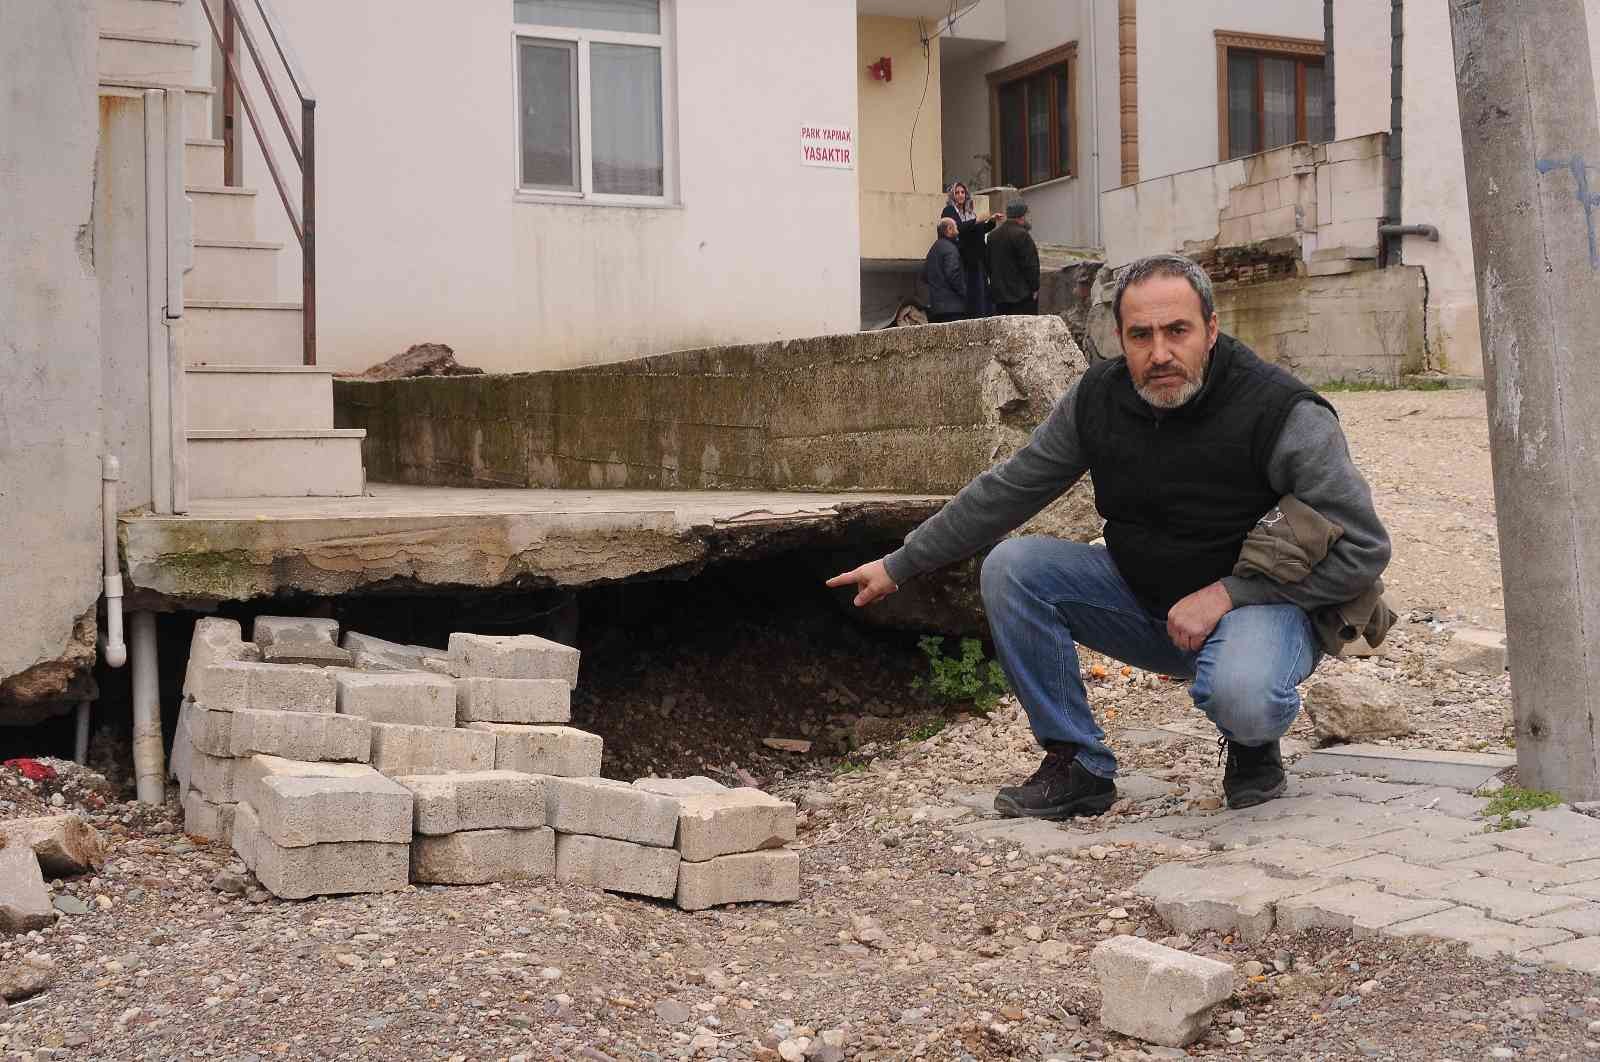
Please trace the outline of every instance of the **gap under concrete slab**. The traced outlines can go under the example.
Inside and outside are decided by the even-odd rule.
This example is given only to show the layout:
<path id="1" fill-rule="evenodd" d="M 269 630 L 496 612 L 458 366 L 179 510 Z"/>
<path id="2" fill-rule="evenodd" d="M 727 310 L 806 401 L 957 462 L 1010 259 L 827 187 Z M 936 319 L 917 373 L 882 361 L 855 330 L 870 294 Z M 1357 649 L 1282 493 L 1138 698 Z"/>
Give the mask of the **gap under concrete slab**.
<path id="1" fill-rule="evenodd" d="M 1314 750 L 1301 757 L 1295 765 L 1297 772 L 1338 773 L 1346 772 L 1383 778 L 1393 782 L 1446 786 L 1471 792 L 1493 779 L 1500 771 L 1517 764 L 1514 754 L 1460 752 L 1439 750 L 1397 748 L 1370 744 L 1352 744 Z"/>

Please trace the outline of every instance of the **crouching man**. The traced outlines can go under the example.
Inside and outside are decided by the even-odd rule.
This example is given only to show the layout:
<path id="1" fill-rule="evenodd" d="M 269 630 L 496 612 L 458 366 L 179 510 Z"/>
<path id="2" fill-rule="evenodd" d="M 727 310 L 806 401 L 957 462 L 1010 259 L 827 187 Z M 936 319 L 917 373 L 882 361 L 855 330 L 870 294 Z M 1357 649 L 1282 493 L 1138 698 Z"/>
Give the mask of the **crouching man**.
<path id="1" fill-rule="evenodd" d="M 1002 541 L 983 562 L 982 593 L 998 657 L 1045 753 L 1039 769 L 1022 784 L 1001 789 L 994 805 L 1001 814 L 1056 819 L 1104 812 L 1116 800 L 1116 760 L 1097 725 L 1080 672 L 1078 643 L 1142 669 L 1191 679 L 1194 704 L 1216 724 L 1227 751 L 1223 787 L 1231 808 L 1275 799 L 1286 789 L 1279 741 L 1299 712 L 1297 685 L 1309 676 L 1324 651 L 1361 632 L 1366 616 L 1385 615 L 1379 579 L 1391 546 L 1330 404 L 1287 372 L 1263 361 L 1240 341 L 1220 333 L 1210 281 L 1203 270 L 1183 257 L 1162 254 L 1128 266 L 1115 291 L 1113 309 L 1124 357 L 1094 364 L 1062 398 L 1023 448 L 970 483 L 891 554 L 829 580 L 828 586 L 855 586 L 857 607 L 892 593 L 905 581 L 971 555 L 1020 526 L 1089 472 L 1104 528 L 1105 548 L 1043 536 Z M 1256 554 L 1291 553 L 1298 564 L 1250 564 L 1240 555 L 1251 533 L 1286 535 Z M 1298 539 L 1281 525 L 1280 499 L 1318 525 Z"/>

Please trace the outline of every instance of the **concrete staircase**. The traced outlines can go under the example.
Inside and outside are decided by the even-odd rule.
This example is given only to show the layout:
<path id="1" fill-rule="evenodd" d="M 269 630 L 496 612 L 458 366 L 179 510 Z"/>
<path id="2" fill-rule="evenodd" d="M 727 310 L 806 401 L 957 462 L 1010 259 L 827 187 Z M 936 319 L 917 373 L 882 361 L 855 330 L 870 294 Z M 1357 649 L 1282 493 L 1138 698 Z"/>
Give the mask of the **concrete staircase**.
<path id="1" fill-rule="evenodd" d="M 222 140 L 212 138 L 214 85 L 197 83 L 214 47 L 195 38 L 196 31 L 210 35 L 197 0 L 99 0 L 99 65 L 100 84 L 125 88 L 182 87 L 186 93 L 185 183 L 193 217 L 193 267 L 184 279 L 185 305 L 177 336 L 184 360 L 190 497 L 195 499 L 288 496 L 355 496 L 365 491 L 360 447 L 365 431 L 333 428 L 332 371 L 302 365 L 302 303 L 279 293 L 278 260 L 284 245 L 256 239 L 257 189 L 225 186 Z M 252 99 L 263 118 L 270 118 L 270 104 L 259 94 Z M 240 144 L 255 135 L 247 122 L 241 121 Z"/>

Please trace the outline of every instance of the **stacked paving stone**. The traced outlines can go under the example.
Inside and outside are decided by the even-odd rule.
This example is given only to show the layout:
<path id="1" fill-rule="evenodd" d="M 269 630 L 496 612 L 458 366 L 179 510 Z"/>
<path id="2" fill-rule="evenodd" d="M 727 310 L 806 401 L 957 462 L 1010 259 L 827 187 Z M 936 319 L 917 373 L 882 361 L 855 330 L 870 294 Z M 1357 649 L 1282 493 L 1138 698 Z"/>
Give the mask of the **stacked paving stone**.
<path id="1" fill-rule="evenodd" d="M 740 901 L 788 902 L 799 898 L 798 854 L 781 848 L 795 837 L 795 807 L 754 789 L 729 789 L 707 778 L 641 780 L 633 785 L 600 778 L 602 740 L 568 725 L 579 660 L 577 650 L 541 638 L 452 634 L 445 654 L 347 632 L 341 645 L 336 621 L 259 616 L 247 643 L 237 622 L 208 618 L 197 623 L 173 759 L 190 834 L 231 838 L 235 849 L 268 890 L 284 898 L 393 889 L 408 883 L 475 884 L 547 877 L 676 902 L 689 911 Z"/>

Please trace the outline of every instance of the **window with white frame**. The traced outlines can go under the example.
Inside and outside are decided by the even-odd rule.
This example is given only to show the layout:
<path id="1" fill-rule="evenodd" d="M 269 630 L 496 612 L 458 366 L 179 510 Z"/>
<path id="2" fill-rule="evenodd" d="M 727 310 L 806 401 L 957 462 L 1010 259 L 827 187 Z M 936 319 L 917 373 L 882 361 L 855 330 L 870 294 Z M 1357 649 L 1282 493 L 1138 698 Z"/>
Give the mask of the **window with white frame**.
<path id="1" fill-rule="evenodd" d="M 514 0 L 520 187 L 530 192 L 589 198 L 664 199 L 668 160 L 664 119 L 667 97 L 667 36 L 663 24 L 669 0 Z"/>

